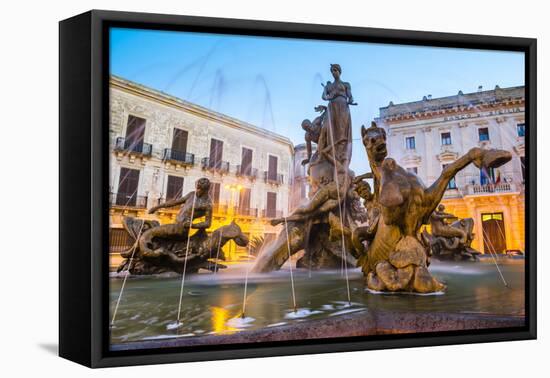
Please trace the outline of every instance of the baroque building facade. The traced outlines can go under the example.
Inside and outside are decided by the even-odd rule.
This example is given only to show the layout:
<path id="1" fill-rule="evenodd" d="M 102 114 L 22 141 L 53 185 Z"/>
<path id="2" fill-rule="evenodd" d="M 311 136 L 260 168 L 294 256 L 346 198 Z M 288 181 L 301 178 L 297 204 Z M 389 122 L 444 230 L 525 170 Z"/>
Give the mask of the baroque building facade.
<path id="1" fill-rule="evenodd" d="M 417 174 L 427 186 L 431 185 L 441 173 L 444 167 L 466 153 L 473 147 L 504 149 L 513 153 L 513 159 L 498 169 L 481 170 L 472 165 L 461 171 L 449 185 L 442 202 L 446 206 L 446 210 L 460 218 L 473 217 L 475 238 L 471 246 L 485 253 L 492 252 L 503 253 L 510 249 L 525 252 L 525 207 L 524 184 L 526 178 L 525 159 L 525 133 L 528 126 L 525 122 L 525 98 L 524 87 L 496 88 L 483 91 L 481 86 L 477 92 L 464 94 L 460 91 L 457 95 L 439 98 L 424 97 L 421 101 L 389 105 L 381 108 L 376 122 L 387 130 L 388 138 L 387 142 L 389 155 L 394 158 L 405 168 Z"/>
<path id="2" fill-rule="evenodd" d="M 180 197 L 193 190 L 196 181 L 203 176 L 211 180 L 211 195 L 214 205 L 212 230 L 235 220 L 249 237 L 272 238 L 281 230 L 269 224 L 270 218 L 288 215 L 294 151 L 293 145 L 288 138 L 269 131 L 119 77 L 111 76 L 110 81 L 110 242 L 111 266 L 116 266 L 120 259 L 119 252 L 128 247 L 127 236 L 122 227 L 123 216 L 130 216 L 159 220 L 161 224 L 174 222 L 178 208 L 162 209 L 153 215 L 147 214 L 147 209 L 162 202 Z M 241 259 L 247 252 L 231 242 L 223 249 L 229 261 Z"/>

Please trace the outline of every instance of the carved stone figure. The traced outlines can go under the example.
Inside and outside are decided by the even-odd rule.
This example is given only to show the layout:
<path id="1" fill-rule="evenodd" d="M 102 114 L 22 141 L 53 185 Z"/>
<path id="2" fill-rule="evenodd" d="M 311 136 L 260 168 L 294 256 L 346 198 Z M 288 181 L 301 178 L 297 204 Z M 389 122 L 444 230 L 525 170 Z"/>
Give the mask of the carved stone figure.
<path id="1" fill-rule="evenodd" d="M 369 129 L 362 128 L 362 138 L 371 166 L 380 210 L 380 216 L 374 237 L 368 246 L 367 254 L 361 257 L 359 262 L 366 277 L 367 288 L 378 291 L 410 291 L 425 293 L 443 290 L 445 286 L 432 277 L 428 270 L 428 245 L 418 238 L 420 227 L 428 222 L 432 213 L 441 200 L 449 182 L 457 173 L 471 163 L 480 168 L 495 168 L 511 160 L 511 153 L 500 150 L 484 150 L 480 148 L 473 148 L 465 155 L 445 167 L 441 175 L 431 186 L 426 188 L 416 175 L 399 166 L 392 158 L 386 158 L 385 133 L 373 123 Z"/>
<path id="2" fill-rule="evenodd" d="M 148 212 L 151 214 L 162 208 L 169 208 L 181 205 L 179 212 L 176 218 L 176 223 L 172 224 L 160 225 L 151 228 L 143 232 L 139 240 L 139 244 L 140 250 L 143 256 L 155 258 L 159 256 L 163 253 L 163 249 L 154 249 L 153 244 L 153 238 L 166 239 L 186 237 L 190 228 L 201 230 L 205 230 L 211 226 L 212 218 L 212 201 L 209 195 L 210 183 L 209 179 L 205 178 L 200 178 L 196 183 L 196 190 L 189 193 L 182 198 L 166 202 L 157 206 L 152 207 Z M 194 219 L 205 217 L 204 222 L 192 223 Z"/>
<path id="3" fill-rule="evenodd" d="M 225 268 L 226 266 L 213 261 L 213 259 L 226 260 L 222 248 L 228 241 L 233 240 L 238 245 L 243 247 L 247 245 L 249 241 L 246 235 L 242 233 L 240 227 L 234 222 L 216 229 L 209 235 L 204 228 L 200 228 L 189 239 L 189 248 L 187 252 L 187 234 L 170 235 L 166 234 L 154 236 L 151 241 L 154 250 L 159 252 L 153 255 L 143 252 L 138 241 L 139 234 L 162 226 L 156 221 L 137 219 L 130 217 L 125 217 L 123 223 L 125 228 L 134 244 L 131 248 L 121 254 L 125 260 L 119 265 L 117 272 L 127 270 L 134 275 L 146 275 L 170 272 L 183 273 L 184 267 L 187 273 L 196 273 L 200 268 L 212 271 Z M 187 263 L 184 262 L 187 255 Z"/>
<path id="4" fill-rule="evenodd" d="M 422 236 L 430 245 L 433 256 L 438 259 L 471 260 L 476 260 L 480 252 L 470 247 L 474 236 L 473 231 L 474 222 L 472 218 L 467 218 L 458 220 L 450 224 L 446 221 L 450 219 L 457 219 L 454 215 L 445 212 L 445 206 L 440 204 L 437 209 L 432 214 L 430 218 L 431 230 L 431 235 L 427 231 L 423 231 Z"/>

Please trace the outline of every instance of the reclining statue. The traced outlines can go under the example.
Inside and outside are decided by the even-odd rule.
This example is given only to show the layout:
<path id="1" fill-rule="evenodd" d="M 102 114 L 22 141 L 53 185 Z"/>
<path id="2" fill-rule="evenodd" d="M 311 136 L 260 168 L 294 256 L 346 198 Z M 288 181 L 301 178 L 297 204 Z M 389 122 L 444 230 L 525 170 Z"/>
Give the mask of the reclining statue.
<path id="1" fill-rule="evenodd" d="M 234 240 L 239 247 L 248 245 L 248 239 L 235 222 L 217 229 L 209 235 L 206 230 L 211 227 L 212 219 L 212 201 L 209 195 L 210 181 L 206 178 L 200 178 L 196 183 L 196 190 L 189 193 L 183 197 L 154 207 L 149 210 L 150 215 L 161 208 L 167 208 L 182 205 L 176 218 L 176 223 L 161 225 L 156 221 L 142 220 L 125 217 L 124 226 L 135 243 L 129 250 L 121 254 L 126 260 L 119 266 L 118 270 L 127 269 L 133 274 L 155 274 L 170 271 L 182 273 L 184 268 L 189 272 L 195 272 L 202 268 L 210 270 L 214 270 L 225 267 L 211 262 L 211 258 L 225 259 L 221 248 L 230 240 Z M 202 222 L 192 223 L 197 218 L 204 218 Z M 190 236 L 191 229 L 198 230 Z"/>
<path id="2" fill-rule="evenodd" d="M 140 230 L 143 232 L 157 227 L 161 227 L 157 221 L 146 220 L 129 217 L 125 217 L 123 223 L 125 229 L 133 242 L 132 246 L 120 255 L 125 259 L 118 267 L 116 272 L 127 271 L 134 275 L 142 275 L 159 274 L 169 272 L 183 273 L 184 266 L 187 273 L 195 273 L 202 269 L 213 271 L 226 268 L 224 264 L 220 264 L 218 260 L 226 260 L 223 251 L 223 246 L 231 240 L 241 247 L 247 246 L 249 240 L 236 223 L 232 221 L 229 225 L 221 226 L 208 235 L 205 229 L 200 229 L 189 238 L 189 248 L 187 252 L 187 235 L 171 236 L 167 238 L 157 236 L 153 238 L 154 247 L 163 251 L 157 255 L 143 254 L 137 241 Z M 184 263 L 187 255 L 187 264 Z"/>
<path id="3" fill-rule="evenodd" d="M 467 218 L 458 220 L 450 224 L 446 223 L 448 219 L 458 219 L 453 215 L 445 212 L 445 206 L 441 203 L 432 214 L 430 218 L 431 230 L 431 234 L 424 230 L 422 236 L 430 246 L 432 254 L 435 258 L 441 259 L 468 260 L 477 260 L 477 256 L 481 253 L 470 247 L 474 237 L 473 230 L 474 222 L 472 218 Z"/>

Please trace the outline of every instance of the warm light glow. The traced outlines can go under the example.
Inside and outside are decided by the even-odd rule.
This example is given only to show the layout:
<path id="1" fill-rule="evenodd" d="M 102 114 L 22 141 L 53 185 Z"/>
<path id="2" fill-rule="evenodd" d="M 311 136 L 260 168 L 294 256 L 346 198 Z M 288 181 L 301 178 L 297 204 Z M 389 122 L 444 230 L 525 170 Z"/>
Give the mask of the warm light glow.
<path id="1" fill-rule="evenodd" d="M 215 333 L 232 333 L 238 331 L 238 329 L 231 327 L 226 324 L 229 319 L 230 319 L 230 315 L 228 310 L 221 307 L 216 307 L 211 307 L 212 316 L 211 321 L 212 319 L 212 328 Z"/>

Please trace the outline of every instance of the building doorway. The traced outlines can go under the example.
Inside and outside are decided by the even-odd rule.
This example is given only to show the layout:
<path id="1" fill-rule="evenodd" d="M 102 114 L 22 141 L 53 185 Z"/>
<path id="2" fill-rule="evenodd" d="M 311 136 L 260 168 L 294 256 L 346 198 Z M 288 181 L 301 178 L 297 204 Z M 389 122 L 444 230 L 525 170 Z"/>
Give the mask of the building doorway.
<path id="1" fill-rule="evenodd" d="M 490 213 L 488 214 L 482 214 L 482 224 L 484 248 L 484 253 L 504 253 L 506 250 L 506 240 L 503 213 Z"/>

